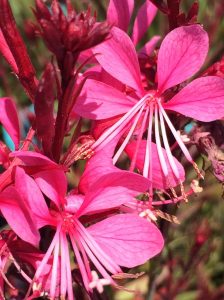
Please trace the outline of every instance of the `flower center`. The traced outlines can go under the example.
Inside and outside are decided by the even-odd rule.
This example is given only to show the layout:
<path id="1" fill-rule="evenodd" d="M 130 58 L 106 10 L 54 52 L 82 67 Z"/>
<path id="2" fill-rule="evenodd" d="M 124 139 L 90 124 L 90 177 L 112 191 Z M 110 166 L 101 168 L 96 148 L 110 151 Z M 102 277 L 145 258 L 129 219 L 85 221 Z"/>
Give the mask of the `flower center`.
<path id="1" fill-rule="evenodd" d="M 70 213 L 66 212 L 62 212 L 61 214 L 62 222 L 62 230 L 66 233 L 68 233 L 72 231 L 73 229 L 74 231 L 75 222 L 74 217 L 75 216 Z"/>

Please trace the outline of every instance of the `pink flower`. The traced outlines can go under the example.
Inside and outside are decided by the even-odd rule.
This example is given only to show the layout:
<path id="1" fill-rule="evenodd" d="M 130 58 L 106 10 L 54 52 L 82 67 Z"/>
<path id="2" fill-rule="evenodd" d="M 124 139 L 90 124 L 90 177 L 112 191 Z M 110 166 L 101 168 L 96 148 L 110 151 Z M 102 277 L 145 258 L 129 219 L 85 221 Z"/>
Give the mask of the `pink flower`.
<path id="1" fill-rule="evenodd" d="M 163 237 L 155 225 L 132 214 L 125 214 L 111 215 L 113 209 L 118 207 L 148 189 L 148 180 L 137 174 L 119 171 L 105 175 L 87 189 L 85 195 L 77 194 L 71 194 L 65 197 L 66 190 L 64 189 L 66 181 L 61 180 L 61 184 L 57 189 L 48 184 L 46 176 L 35 181 L 25 173 L 22 168 L 17 167 L 15 177 L 15 187 L 9 187 L 3 191 L 5 201 L 14 199 L 16 192 L 21 197 L 15 202 L 24 202 L 29 209 L 29 213 L 36 228 L 40 228 L 47 225 L 56 231 L 52 241 L 42 261 L 37 268 L 33 280 L 38 287 L 42 282 L 42 274 L 51 255 L 53 255 L 53 260 L 49 293 L 52 300 L 56 297 L 57 278 L 60 277 L 60 296 L 69 299 L 73 299 L 71 268 L 69 253 L 69 239 L 82 277 L 84 286 L 89 293 L 92 287 L 100 289 L 99 284 L 109 283 L 116 285 L 110 274 L 122 273 L 121 266 L 132 267 L 143 263 L 160 252 L 163 247 Z M 38 232 L 33 236 L 35 228 L 30 229 L 28 224 L 20 221 L 20 226 L 9 217 L 9 213 L 4 213 L 5 217 L 15 232 L 24 239 L 30 238 L 30 242 L 35 243 L 38 239 Z M 92 276 L 92 270 L 90 266 L 90 260 L 97 271 L 102 277 L 103 281 L 96 283 L 96 278 Z M 40 189 L 53 201 L 48 208 Z M 97 221 L 97 215 L 102 217 Z M 66 200 L 60 201 L 63 196 Z M 25 229 L 27 235 L 23 234 Z M 110 210 L 110 216 L 107 215 Z"/>
<path id="2" fill-rule="evenodd" d="M 122 1 L 116 0 L 110 0 L 107 11 L 107 21 L 113 25 L 121 29 L 125 32 L 128 33 L 128 28 L 130 24 L 130 20 L 132 16 L 134 7 L 134 0 L 126 0 Z M 156 15 L 157 11 L 157 7 L 150 1 L 146 0 L 139 8 L 135 19 L 132 31 L 131 38 L 135 47 L 139 43 L 147 31 L 152 22 Z M 146 43 L 142 49 L 140 49 L 139 54 L 145 54 L 150 55 L 154 49 L 157 43 L 160 38 L 159 36 L 154 36 L 150 41 Z"/>
<path id="3" fill-rule="evenodd" d="M 113 139 L 123 138 L 122 142 L 114 157 L 115 164 L 123 150 L 127 150 L 131 158 L 131 165 L 130 170 L 134 170 L 135 166 L 141 164 L 141 169 L 143 176 L 148 177 L 152 183 L 154 163 L 153 158 L 154 147 L 152 143 L 153 119 L 156 147 L 161 167 L 168 186 L 172 186 L 170 178 L 169 167 L 177 181 L 182 185 L 183 178 L 176 160 L 172 155 L 166 131 L 167 126 L 179 145 L 187 160 L 192 163 L 200 177 L 200 171 L 173 125 L 166 111 L 173 111 L 198 120 L 207 122 L 222 118 L 224 114 L 224 83 L 223 79 L 213 76 L 199 78 L 192 81 L 171 99 L 167 100 L 165 92 L 170 88 L 185 81 L 196 73 L 202 65 L 208 52 L 208 38 L 207 34 L 200 25 L 193 25 L 180 27 L 172 31 L 166 36 L 161 45 L 158 56 L 158 64 L 157 68 L 158 86 L 156 90 L 147 90 L 143 88 L 137 56 L 133 44 L 128 36 L 122 31 L 117 28 L 112 29 L 112 38 L 94 48 L 94 53 L 101 53 L 96 58 L 104 70 L 123 84 L 123 90 L 114 88 L 108 84 L 94 80 L 87 80 L 83 93 L 75 105 L 75 112 L 84 117 L 97 120 L 105 119 L 123 115 L 117 122 L 104 132 L 92 146 L 93 151 L 98 151 L 111 143 Z M 146 140 L 142 140 L 143 133 L 148 129 Z M 137 141 L 128 144 L 133 136 Z M 165 151 L 162 149 L 162 140 L 165 147 Z M 161 141 L 160 132 L 162 137 Z"/>

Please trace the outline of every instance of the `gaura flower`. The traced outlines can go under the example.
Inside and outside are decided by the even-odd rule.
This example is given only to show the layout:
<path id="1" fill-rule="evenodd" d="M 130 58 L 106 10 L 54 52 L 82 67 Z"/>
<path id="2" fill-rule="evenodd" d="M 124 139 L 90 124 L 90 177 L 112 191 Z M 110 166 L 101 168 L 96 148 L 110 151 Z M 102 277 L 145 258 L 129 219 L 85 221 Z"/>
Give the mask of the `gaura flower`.
<path id="1" fill-rule="evenodd" d="M 206 57 L 208 50 L 208 38 L 207 34 L 200 25 L 191 25 L 177 28 L 170 32 L 162 42 L 158 55 L 157 75 L 158 81 L 158 87 L 154 90 L 148 90 L 143 88 L 138 60 L 132 41 L 123 31 L 114 27 L 112 31 L 112 38 L 93 49 L 94 53 L 99 53 L 96 58 L 105 71 L 118 80 L 128 88 L 118 90 L 110 85 L 93 79 L 87 80 L 83 93 L 77 102 L 74 108 L 77 114 L 90 119 L 98 120 L 119 117 L 118 121 L 105 131 L 92 146 L 93 151 L 98 151 L 111 143 L 113 139 L 123 137 L 122 143 L 112 159 L 115 164 L 121 154 L 125 148 L 131 157 L 131 171 L 143 160 L 143 164 L 140 168 L 144 177 L 149 178 L 152 183 L 153 173 L 153 153 L 152 134 L 154 129 L 156 148 L 164 176 L 169 187 L 170 176 L 168 168 L 170 167 L 178 183 L 182 185 L 182 177 L 175 159 L 172 154 L 167 135 L 166 126 L 170 130 L 186 158 L 194 167 L 199 176 L 201 176 L 199 169 L 168 116 L 167 111 L 172 111 L 200 121 L 207 122 L 222 118 L 224 114 L 224 80 L 218 77 L 210 76 L 195 79 L 169 100 L 164 93 L 169 89 L 183 82 L 193 76 L 201 67 Z M 142 138 L 147 129 L 146 141 Z M 129 144 L 133 136 L 136 141 Z M 162 140 L 165 148 L 165 154 L 162 148 Z"/>
<path id="2" fill-rule="evenodd" d="M 112 215 L 112 211 L 138 194 L 148 189 L 148 180 L 137 174 L 119 171 L 105 175 L 91 185 L 84 195 L 80 194 L 71 194 L 66 197 L 66 186 L 63 181 L 58 189 L 48 184 L 47 176 L 34 181 L 22 168 L 17 166 L 15 176 L 15 187 L 8 187 L 3 191 L 4 199 L 12 202 L 16 193 L 17 193 L 29 209 L 26 215 L 23 210 L 24 215 L 32 217 L 34 228 L 26 229 L 30 225 L 20 222 L 20 226 L 5 214 L 6 219 L 15 232 L 24 239 L 24 230 L 29 233 L 29 242 L 36 244 L 39 240 L 37 229 L 47 225 L 56 232 L 46 253 L 36 270 L 32 283 L 41 287 L 42 273 L 50 257 L 53 256 L 51 275 L 51 284 L 48 292 L 52 300 L 56 298 L 56 286 L 60 277 L 60 284 L 59 293 L 62 299 L 74 299 L 69 251 L 71 242 L 71 248 L 74 253 L 76 262 L 80 271 L 85 289 L 90 293 L 94 286 L 101 291 L 103 284 L 110 283 L 116 285 L 111 275 L 123 272 L 121 267 L 133 267 L 143 263 L 160 252 L 163 247 L 163 237 L 155 225 L 132 214 L 124 214 Z M 49 209 L 40 190 L 51 200 Z M 92 269 L 92 264 L 101 278 L 97 279 Z M 95 216 L 100 215 L 100 220 Z M 111 212 L 109 218 L 107 212 Z M 62 196 L 65 198 L 63 202 Z"/>

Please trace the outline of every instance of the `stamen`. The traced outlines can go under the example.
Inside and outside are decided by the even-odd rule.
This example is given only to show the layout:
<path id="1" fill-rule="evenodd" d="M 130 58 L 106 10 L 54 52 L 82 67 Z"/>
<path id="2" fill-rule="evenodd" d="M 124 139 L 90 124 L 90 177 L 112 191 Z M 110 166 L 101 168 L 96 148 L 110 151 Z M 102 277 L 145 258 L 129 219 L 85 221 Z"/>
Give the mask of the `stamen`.
<path id="1" fill-rule="evenodd" d="M 57 282 L 57 272 L 59 257 L 59 239 L 55 246 L 54 250 L 54 254 L 52 270 L 51 272 L 52 272 L 50 288 L 50 296 L 53 300 L 55 297 L 56 288 Z"/>
<path id="2" fill-rule="evenodd" d="M 66 270 L 67 284 L 67 288 L 68 300 L 74 300 L 73 288 L 72 283 L 71 268 L 70 261 L 69 248 L 67 239 L 65 235 L 65 234 L 62 235 L 64 247 L 65 253 L 65 260 Z"/>
<path id="3" fill-rule="evenodd" d="M 67 282 L 66 271 L 65 251 L 64 239 L 63 238 L 64 233 L 60 232 L 60 236 L 61 252 L 61 270 L 60 279 L 61 277 L 60 286 L 60 297 L 63 299 L 65 299 L 66 295 Z"/>
<path id="4" fill-rule="evenodd" d="M 98 258 L 99 256 L 102 263 L 111 273 L 115 273 L 120 272 L 121 269 L 120 268 L 107 254 L 103 251 L 102 250 L 94 240 L 90 234 L 88 232 L 81 224 L 78 220 L 76 223 L 77 227 L 77 229 L 80 233 L 80 235 L 85 237 L 85 240 L 90 249 L 91 249 Z"/>
<path id="5" fill-rule="evenodd" d="M 31 283 L 24 299 L 27 299 L 31 291 L 33 284 L 38 278 L 41 274 L 49 259 L 53 251 L 56 244 L 57 243 L 59 242 L 59 235 L 61 228 L 62 225 L 61 224 L 57 226 L 57 229 L 53 239 L 45 255 L 36 271 L 36 272 L 33 279 Z"/>
<path id="6" fill-rule="evenodd" d="M 95 266 L 104 278 L 109 279 L 110 281 L 111 277 L 110 276 L 98 260 L 94 255 L 90 249 L 89 248 L 84 239 L 82 239 L 80 240 L 87 254 Z"/>
<path id="7" fill-rule="evenodd" d="M 190 153 L 189 152 L 182 140 L 180 136 L 177 132 L 169 118 L 162 106 L 161 103 L 158 102 L 159 108 L 160 108 L 163 115 L 172 133 L 180 147 L 186 158 L 193 166 L 199 178 L 205 179 L 204 178 L 199 169 L 197 165 L 193 160 Z"/>
<path id="8" fill-rule="evenodd" d="M 153 118 L 153 114 L 154 110 L 153 103 L 150 103 L 150 108 L 149 106 L 150 111 L 149 118 L 148 132 L 147 139 L 147 143 L 145 155 L 144 165 L 143 172 L 143 176 L 147 178 L 148 178 L 149 175 L 150 184 L 150 188 L 151 191 L 152 186 L 152 147 L 151 143 L 152 139 L 152 130 Z M 152 194 L 152 190 L 151 192 L 150 190 L 150 196 Z M 150 160 L 151 158 L 151 162 Z"/>
<path id="9" fill-rule="evenodd" d="M 69 234 L 72 245 L 72 247 L 74 251 L 75 256 L 79 267 L 80 272 L 82 276 L 84 285 L 87 290 L 88 290 L 89 286 L 89 281 L 86 269 L 81 257 L 81 256 L 77 247 L 74 239 L 72 234 Z"/>
<path id="10" fill-rule="evenodd" d="M 163 116 L 160 110 L 159 111 L 159 115 L 160 119 L 161 129 L 163 140 L 167 155 L 169 162 L 169 163 L 174 174 L 176 178 L 180 181 L 180 175 L 176 165 L 172 154 L 170 148 L 167 137 L 164 121 Z"/>
<path id="11" fill-rule="evenodd" d="M 159 132 L 158 115 L 158 108 L 156 104 L 155 109 L 155 132 L 156 144 L 158 153 L 161 166 L 163 173 L 166 178 L 168 177 L 168 171 L 162 149 L 161 144 L 160 136 Z"/>
<path id="12" fill-rule="evenodd" d="M 125 148 L 133 133 L 138 122 L 143 110 L 144 110 L 144 105 L 143 105 L 137 115 L 132 126 L 131 127 L 131 128 L 122 144 L 116 153 L 113 158 L 113 164 L 117 164 L 116 163 L 121 154 Z"/>
<path id="13" fill-rule="evenodd" d="M 149 109 L 149 107 L 147 107 L 146 112 L 145 112 L 143 120 L 140 128 L 140 132 L 139 132 L 137 141 L 135 150 L 131 163 L 130 167 L 130 171 L 134 171 L 134 170 L 136 163 L 137 156 L 142 138 L 144 131 L 148 115 Z"/>
<path id="14" fill-rule="evenodd" d="M 132 118 L 138 111 L 147 98 L 148 96 L 149 95 L 145 95 L 142 99 L 135 104 L 123 117 L 111 127 L 103 133 L 97 141 L 92 145 L 92 149 L 95 150 L 99 150 L 109 142 L 117 135 L 121 132 L 121 131 L 129 122 Z"/>

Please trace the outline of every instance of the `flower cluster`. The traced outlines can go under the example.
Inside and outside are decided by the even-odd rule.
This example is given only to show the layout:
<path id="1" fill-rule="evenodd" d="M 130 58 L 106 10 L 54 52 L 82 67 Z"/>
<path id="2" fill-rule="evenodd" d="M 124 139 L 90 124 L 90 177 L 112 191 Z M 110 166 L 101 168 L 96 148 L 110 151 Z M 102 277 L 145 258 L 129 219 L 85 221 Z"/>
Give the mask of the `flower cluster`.
<path id="1" fill-rule="evenodd" d="M 188 195 L 202 191 L 198 180 L 203 179 L 203 171 L 199 169 L 187 146 L 190 139 L 183 134 L 180 120 L 190 118 L 204 123 L 224 118 L 224 79 L 217 76 L 197 76 L 206 58 L 208 51 L 208 35 L 201 25 L 194 23 L 194 18 L 186 17 L 182 23 L 172 22 L 171 30 L 165 37 L 155 36 L 143 45 L 142 40 L 157 12 L 157 7 L 150 1 L 146 0 L 138 10 L 129 37 L 128 30 L 134 7 L 134 0 L 110 0 L 107 13 L 107 21 L 97 22 L 96 15 L 92 16 L 90 9 L 77 14 L 69 0 L 63 6 L 56 0 L 49 7 L 41 0 L 36 0 L 35 14 L 37 21 L 35 31 L 44 41 L 46 46 L 55 58 L 47 64 L 40 79 L 36 78 L 35 72 L 23 41 L 15 24 L 11 9 L 7 0 L 0 0 L 0 52 L 9 64 L 32 103 L 34 111 L 25 137 L 22 131 L 25 120 L 20 118 L 14 100 L 6 96 L 0 99 L 0 121 L 13 146 L 9 147 L 7 140 L 0 142 L 0 211 L 7 228 L 0 232 L 0 299 L 6 299 L 6 287 L 16 290 L 9 278 L 11 273 L 18 272 L 26 284 L 21 299 L 33 299 L 43 296 L 53 299 L 75 299 L 76 290 L 82 289 L 92 298 L 95 293 L 102 293 L 107 284 L 120 289 L 117 278 L 125 278 L 127 269 L 141 265 L 162 251 L 164 244 L 164 238 L 158 226 L 159 217 L 178 224 L 178 218 L 163 211 L 163 206 L 187 200 Z M 185 184 L 185 171 L 182 157 L 192 164 L 198 177 L 188 188 Z M 85 160 L 84 172 L 76 168 L 77 160 Z M 76 176 L 75 180 L 69 179 Z"/>

